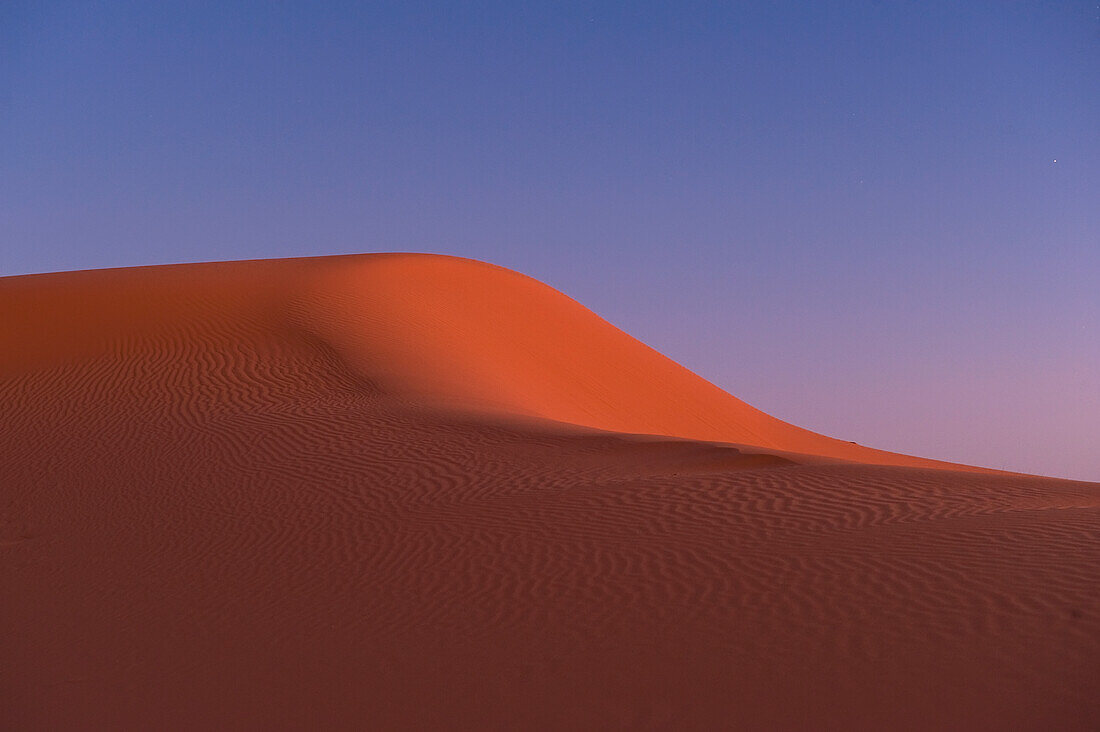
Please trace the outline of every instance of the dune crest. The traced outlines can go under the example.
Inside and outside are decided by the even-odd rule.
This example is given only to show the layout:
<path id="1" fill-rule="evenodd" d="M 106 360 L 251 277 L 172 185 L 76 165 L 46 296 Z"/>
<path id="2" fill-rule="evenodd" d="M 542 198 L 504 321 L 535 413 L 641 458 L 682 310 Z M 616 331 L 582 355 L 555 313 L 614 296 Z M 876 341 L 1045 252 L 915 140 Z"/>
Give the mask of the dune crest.
<path id="1" fill-rule="evenodd" d="M 208 333 L 196 332 L 195 346 L 223 347 L 212 340 L 219 330 L 256 345 L 257 353 L 295 348 L 324 350 L 395 399 L 433 409 L 446 408 L 489 414 L 540 418 L 604 430 L 738 444 L 852 462 L 972 470 L 976 468 L 886 452 L 823 436 L 776 419 L 734 397 L 603 320 L 569 297 L 527 276 L 486 263 L 440 255 L 382 254 L 135 268 L 8 278 L 0 292 L 0 305 L 21 314 L 0 336 L 13 357 L 0 368 L 10 369 L 136 348 L 204 323 Z"/>

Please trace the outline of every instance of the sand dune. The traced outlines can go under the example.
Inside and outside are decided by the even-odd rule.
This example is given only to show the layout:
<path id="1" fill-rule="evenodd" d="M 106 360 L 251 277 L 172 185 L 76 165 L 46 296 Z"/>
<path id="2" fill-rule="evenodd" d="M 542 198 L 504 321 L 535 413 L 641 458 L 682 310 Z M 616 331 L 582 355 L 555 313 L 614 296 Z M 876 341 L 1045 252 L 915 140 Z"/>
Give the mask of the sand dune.
<path id="1" fill-rule="evenodd" d="M 0 726 L 9 729 L 166 728 L 962 728 L 1096 729 L 1100 719 L 1100 485 L 1003 474 L 878 451 L 812 433 L 763 414 L 631 338 L 565 296 L 518 273 L 467 260 L 419 255 L 370 255 L 75 272 L 0 279 L 0 629 Z"/>

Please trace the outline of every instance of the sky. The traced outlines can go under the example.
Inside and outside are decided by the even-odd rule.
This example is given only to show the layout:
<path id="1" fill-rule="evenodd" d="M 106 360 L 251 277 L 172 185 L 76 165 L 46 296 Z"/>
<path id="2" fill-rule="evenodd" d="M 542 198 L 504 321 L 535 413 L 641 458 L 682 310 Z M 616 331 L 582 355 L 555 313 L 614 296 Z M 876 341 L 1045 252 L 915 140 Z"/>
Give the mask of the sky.
<path id="1" fill-rule="evenodd" d="M 567 293 L 623 329 L 744 400 L 778 417 L 836 437 L 897 451 L 1018 471 L 1100 481 L 1100 4 L 1089 2 L 857 2 L 326 2 L 16 2 L 0 4 L 0 275 L 164 263 L 384 251 L 425 251 L 473 257 L 522 271 Z"/>

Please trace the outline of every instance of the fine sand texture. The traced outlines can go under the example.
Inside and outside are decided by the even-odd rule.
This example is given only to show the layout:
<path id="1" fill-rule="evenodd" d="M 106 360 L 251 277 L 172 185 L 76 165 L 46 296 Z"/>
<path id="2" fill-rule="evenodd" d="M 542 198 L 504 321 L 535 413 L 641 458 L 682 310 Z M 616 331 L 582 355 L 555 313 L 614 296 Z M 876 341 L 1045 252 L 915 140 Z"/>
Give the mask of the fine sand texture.
<path id="1" fill-rule="evenodd" d="M 560 293 L 523 275 L 471 260 L 425 255 L 366 255 L 119 269 L 0 278 L 0 729 L 1100 729 L 1100 485 L 996 472 L 888 453 L 815 434 L 768 416 L 658 354 Z"/>

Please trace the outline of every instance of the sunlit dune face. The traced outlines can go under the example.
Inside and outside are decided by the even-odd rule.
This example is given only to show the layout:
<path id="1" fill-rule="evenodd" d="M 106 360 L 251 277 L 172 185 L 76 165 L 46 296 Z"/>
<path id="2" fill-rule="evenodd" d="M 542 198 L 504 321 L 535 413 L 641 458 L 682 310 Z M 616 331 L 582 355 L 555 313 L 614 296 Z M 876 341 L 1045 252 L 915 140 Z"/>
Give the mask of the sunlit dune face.
<path id="1" fill-rule="evenodd" d="M 768 416 L 726 393 L 614 327 L 565 295 L 521 274 L 471 260 L 421 255 L 381 255 L 322 266 L 292 309 L 299 321 L 316 332 L 352 363 L 394 393 L 432 404 L 537 417 L 612 430 L 749 444 L 789 451 L 889 464 L 933 464 L 927 461 L 883 453 L 817 435 Z"/>

